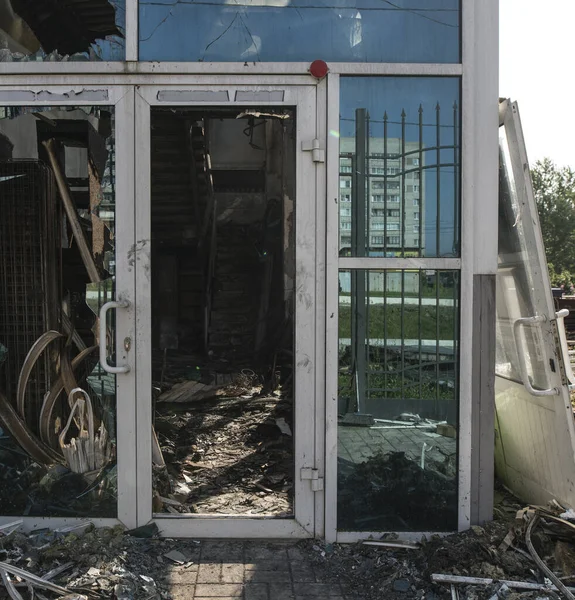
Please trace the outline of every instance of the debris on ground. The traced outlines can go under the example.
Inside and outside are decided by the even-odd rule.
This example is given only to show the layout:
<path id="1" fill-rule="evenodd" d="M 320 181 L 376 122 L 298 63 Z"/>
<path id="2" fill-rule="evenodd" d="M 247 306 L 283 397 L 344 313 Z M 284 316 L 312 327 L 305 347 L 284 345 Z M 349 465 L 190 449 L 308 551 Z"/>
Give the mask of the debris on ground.
<path id="1" fill-rule="evenodd" d="M 223 365 L 209 364 L 195 356 L 185 357 L 179 355 L 179 364 L 174 360 L 164 372 L 164 381 L 156 383 L 161 391 L 156 404 L 154 425 L 164 465 L 154 465 L 154 512 L 217 514 L 272 515 L 284 518 L 293 514 L 293 413 L 292 390 L 290 385 L 278 385 L 272 390 L 262 382 L 263 377 L 248 368 L 236 373 L 226 373 Z"/>
<path id="2" fill-rule="evenodd" d="M 557 506 L 524 508 L 507 498 L 498 504 L 496 519 L 482 527 L 475 526 L 465 532 L 444 536 L 431 536 L 418 543 L 405 543 L 392 534 L 354 544 L 325 544 L 317 540 L 302 541 L 292 546 L 300 565 L 309 565 L 318 581 L 341 585 L 348 599 L 384 600 L 572 600 L 575 582 L 573 555 L 575 551 L 575 525 L 558 516 L 566 510 Z M 95 598 L 114 598 L 118 600 L 171 600 L 176 593 L 173 581 L 183 581 L 198 565 L 203 547 L 209 543 L 196 540 L 158 539 L 159 530 L 154 523 L 128 532 L 121 526 L 97 529 L 88 523 L 55 530 L 36 530 L 28 534 L 21 532 L 22 521 L 15 521 L 0 527 L 0 573 L 4 586 L 0 585 L 0 599 L 15 598 L 14 589 L 23 593 L 32 588 L 38 598 L 80 600 Z M 257 554 L 268 558 L 273 555 L 273 545 L 266 542 L 245 542 L 260 547 Z M 236 560 L 242 561 L 240 551 Z"/>

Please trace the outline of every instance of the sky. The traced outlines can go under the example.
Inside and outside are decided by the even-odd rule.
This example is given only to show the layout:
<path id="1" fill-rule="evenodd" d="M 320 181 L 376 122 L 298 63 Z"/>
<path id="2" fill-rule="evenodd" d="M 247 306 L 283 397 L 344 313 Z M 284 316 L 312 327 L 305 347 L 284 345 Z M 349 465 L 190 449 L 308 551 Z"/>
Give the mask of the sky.
<path id="1" fill-rule="evenodd" d="M 575 167 L 575 0 L 500 0 L 500 95 L 518 102 L 530 164 L 545 157 L 552 159 L 557 165 Z"/>

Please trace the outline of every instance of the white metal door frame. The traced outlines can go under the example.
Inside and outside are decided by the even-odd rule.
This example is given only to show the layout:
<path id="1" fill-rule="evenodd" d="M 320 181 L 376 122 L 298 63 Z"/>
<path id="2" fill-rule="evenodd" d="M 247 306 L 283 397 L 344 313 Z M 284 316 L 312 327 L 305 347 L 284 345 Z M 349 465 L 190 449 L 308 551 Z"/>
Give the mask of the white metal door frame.
<path id="1" fill-rule="evenodd" d="M 136 526 L 136 514 L 134 510 L 134 500 L 136 496 L 136 454 L 133 442 L 136 422 L 135 401 L 135 354 L 128 340 L 133 340 L 135 336 L 134 309 L 135 271 L 132 263 L 134 222 L 134 181 L 132 175 L 134 168 L 134 91 L 132 86 L 95 86 L 91 89 L 79 89 L 69 85 L 34 86 L 22 85 L 0 88 L 0 106 L 53 107 L 74 106 L 111 106 L 115 111 L 116 183 L 115 209 L 116 242 L 116 299 L 129 300 L 130 308 L 117 310 L 116 323 L 116 353 L 118 364 L 130 366 L 129 373 L 118 374 L 116 378 L 116 422 L 122 426 L 117 428 L 117 519 L 104 518 L 90 519 L 97 525 L 112 525 L 121 523 L 129 528 Z M 24 527 L 28 529 L 45 526 L 47 520 L 53 528 L 83 521 L 87 518 L 62 518 L 24 517 Z"/>
<path id="2" fill-rule="evenodd" d="M 301 468 L 314 470 L 313 476 L 322 476 L 323 447 L 316 446 L 317 412 L 324 414 L 317 407 L 318 380 L 324 376 L 323 369 L 316 361 L 317 307 L 322 304 L 318 297 L 317 276 L 317 254 L 322 252 L 318 231 L 324 224 L 316 224 L 317 194 L 321 191 L 323 164 L 315 162 L 313 153 L 303 151 L 302 145 L 316 139 L 321 140 L 321 125 L 317 124 L 318 101 L 316 85 L 290 85 L 290 81 L 270 83 L 269 78 L 222 77 L 212 76 L 204 80 L 196 77 L 193 85 L 162 85 L 138 86 L 136 90 L 136 151 L 135 262 L 137 295 L 136 300 L 137 410 L 137 523 L 142 526 L 154 519 L 164 536 L 227 537 L 261 537 L 265 538 L 308 537 L 315 535 L 317 526 L 316 499 L 310 481 L 300 478 Z M 231 108 L 238 106 L 276 106 L 295 107 L 297 123 L 296 158 L 296 213 L 295 349 L 294 500 L 295 518 L 285 519 L 231 515 L 212 517 L 208 515 L 161 515 L 152 513 L 152 492 L 151 329 L 150 250 L 151 231 L 150 144 L 150 112 L 152 106 L 227 106 Z"/>

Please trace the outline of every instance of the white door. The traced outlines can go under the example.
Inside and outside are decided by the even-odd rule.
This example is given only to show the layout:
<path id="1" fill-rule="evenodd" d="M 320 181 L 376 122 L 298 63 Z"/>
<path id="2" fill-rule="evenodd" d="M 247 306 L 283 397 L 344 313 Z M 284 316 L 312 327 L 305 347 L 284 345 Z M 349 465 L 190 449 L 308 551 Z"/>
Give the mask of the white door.
<path id="1" fill-rule="evenodd" d="M 575 428 L 568 384 L 572 374 L 568 364 L 566 343 L 561 344 L 563 328 L 562 314 L 556 314 L 547 267 L 546 258 L 532 186 L 517 104 L 506 100 L 500 104 L 500 190 L 499 217 L 499 260 L 497 284 L 496 433 L 496 465 L 499 477 L 523 500 L 543 504 L 552 498 L 571 507 L 575 504 Z"/>
<path id="2" fill-rule="evenodd" d="M 319 466 L 322 456 L 315 443 L 316 379 L 319 375 L 316 363 L 316 276 L 317 226 L 316 220 L 317 182 L 323 166 L 324 141 L 318 139 L 316 85 L 278 84 L 278 78 L 249 80 L 211 77 L 193 85 L 140 86 L 136 91 L 136 212 L 134 265 L 136 273 L 137 437 L 137 519 L 140 526 L 154 520 L 164 536 L 226 537 L 304 537 L 314 535 L 316 495 L 322 488 Z M 259 327 L 269 314 L 270 298 L 284 287 L 283 310 L 294 318 L 286 337 L 293 331 L 292 384 L 293 421 L 282 434 L 293 438 L 291 472 L 286 478 L 290 501 L 289 511 L 244 511 L 228 501 L 221 510 L 187 509 L 167 498 L 157 483 L 157 465 L 164 461 L 160 453 L 165 440 L 161 435 L 158 444 L 153 428 L 153 388 L 163 381 L 165 371 L 157 369 L 157 356 L 164 365 L 186 344 L 202 349 L 206 364 L 216 357 L 225 357 L 229 364 L 243 359 L 241 333 L 218 346 L 213 323 L 219 318 L 226 320 L 226 309 L 216 316 L 216 292 L 234 278 L 218 277 L 218 269 L 227 263 L 241 265 L 231 250 L 223 259 L 216 246 L 230 210 L 240 210 L 238 232 L 252 227 L 250 213 L 257 204 L 263 180 L 277 192 L 273 199 L 280 211 L 266 221 L 268 227 L 279 227 L 283 233 L 280 265 L 282 277 L 274 280 L 265 267 L 269 258 L 265 243 L 246 237 L 244 244 L 232 246 L 253 260 L 257 253 L 261 268 L 274 283 L 262 297 L 260 282 L 236 296 L 238 306 L 253 293 L 260 298 L 253 343 L 261 356 L 269 340 L 283 333 Z M 196 292 L 202 298 L 195 313 L 181 276 L 170 278 L 170 268 L 184 270 L 203 278 Z M 189 188 L 175 186 L 173 178 L 182 172 L 174 163 L 190 165 Z M 187 136 L 189 156 L 184 156 L 184 146 L 177 146 L 170 131 Z M 183 489 L 194 485 L 194 470 L 201 462 L 196 458 Z M 265 495 L 270 484 L 263 481 L 252 493 Z M 195 407 L 191 403 L 184 408 L 193 418 Z M 231 138 L 244 140 L 240 150 Z M 169 187 L 180 190 L 169 196 L 165 190 Z M 194 315 L 184 327 L 185 314 Z M 190 441 L 197 431 L 189 428 Z M 196 205 L 204 193 L 205 204 Z M 261 160 L 264 145 L 268 153 Z M 226 467 L 236 468 L 233 460 Z"/>

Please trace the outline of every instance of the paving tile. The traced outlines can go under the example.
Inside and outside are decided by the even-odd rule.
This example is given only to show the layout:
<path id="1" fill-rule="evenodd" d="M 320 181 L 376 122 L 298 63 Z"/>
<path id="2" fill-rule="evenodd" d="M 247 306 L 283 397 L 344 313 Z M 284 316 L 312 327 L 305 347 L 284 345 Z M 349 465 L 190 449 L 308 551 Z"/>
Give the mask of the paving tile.
<path id="1" fill-rule="evenodd" d="M 300 548 L 294 546 L 292 547 L 288 547 L 287 550 L 287 554 L 289 559 L 292 560 L 300 561 L 304 561 L 306 557 L 303 553 Z"/>
<path id="2" fill-rule="evenodd" d="M 198 565 L 192 565 L 189 567 L 172 567 L 168 569 L 164 577 L 165 581 L 169 584 L 176 585 L 193 585 L 197 582 Z"/>
<path id="3" fill-rule="evenodd" d="M 246 544 L 244 551 L 244 555 L 246 562 L 252 563 L 261 560 L 279 560 L 287 557 L 287 544 L 268 544 L 264 545 Z"/>
<path id="4" fill-rule="evenodd" d="M 235 563 L 233 564 L 223 564 L 221 574 L 221 583 L 243 583 L 244 579 L 244 565 L 240 563 Z"/>
<path id="5" fill-rule="evenodd" d="M 290 573 L 287 571 L 264 571 L 254 570 L 256 571 L 246 572 L 246 580 L 253 582 L 276 583 L 291 583 Z"/>
<path id="6" fill-rule="evenodd" d="M 207 542 L 202 545 L 201 554 L 202 561 L 211 562 L 240 562 L 243 558 L 244 544 L 241 542 Z"/>
<path id="7" fill-rule="evenodd" d="M 200 583 L 221 583 L 222 563 L 201 563 L 199 567 L 197 582 Z"/>
<path id="8" fill-rule="evenodd" d="M 240 584 L 197 584 L 195 591 L 197 598 L 201 597 L 212 598 L 216 597 L 219 598 L 225 597 L 238 598 L 242 598 L 242 590 L 243 586 Z"/>
<path id="9" fill-rule="evenodd" d="M 289 564 L 288 560 L 284 558 L 285 559 L 273 560 L 260 560 L 245 564 L 245 569 L 248 571 L 289 571 Z"/>
<path id="10" fill-rule="evenodd" d="M 195 596 L 194 597 L 195 586 L 185 585 L 176 585 L 171 588 L 170 593 L 173 600 L 192 600 Z"/>
<path id="11" fill-rule="evenodd" d="M 268 585 L 264 583 L 247 583 L 244 588 L 245 594 L 245 600 L 275 600 L 274 598 L 270 598 L 268 594 Z"/>
<path id="12" fill-rule="evenodd" d="M 294 583 L 294 589 L 296 597 L 298 596 L 318 598 L 328 598 L 340 596 L 342 595 L 340 585 L 316 583 Z"/>
<path id="13" fill-rule="evenodd" d="M 269 585 L 270 600 L 294 600 L 294 597 L 291 584 L 273 583 Z"/>

